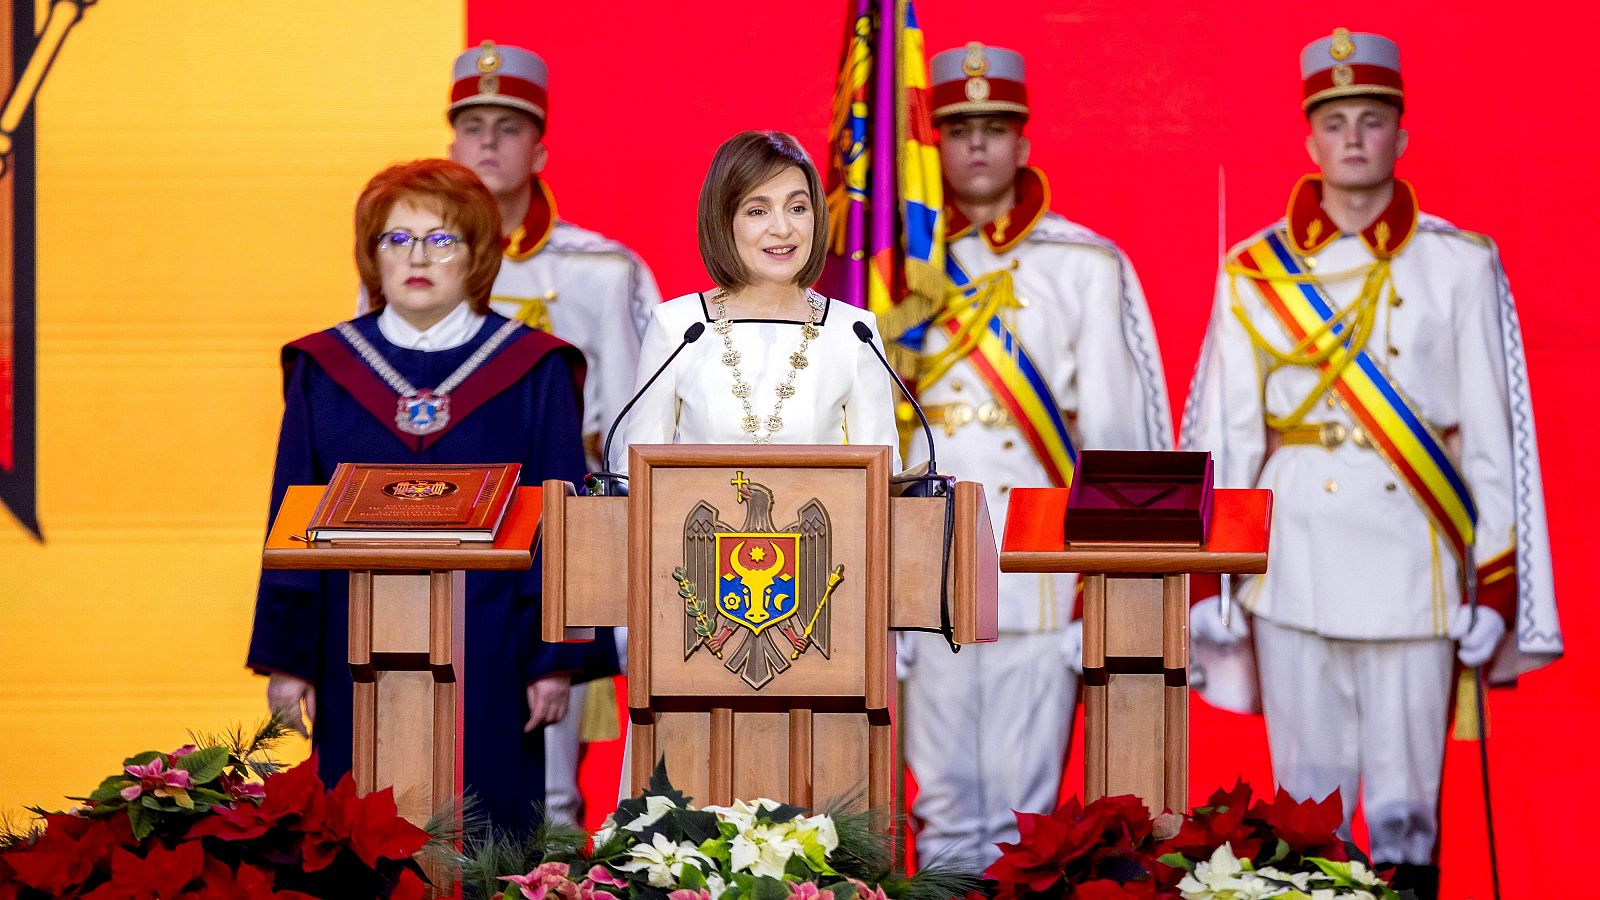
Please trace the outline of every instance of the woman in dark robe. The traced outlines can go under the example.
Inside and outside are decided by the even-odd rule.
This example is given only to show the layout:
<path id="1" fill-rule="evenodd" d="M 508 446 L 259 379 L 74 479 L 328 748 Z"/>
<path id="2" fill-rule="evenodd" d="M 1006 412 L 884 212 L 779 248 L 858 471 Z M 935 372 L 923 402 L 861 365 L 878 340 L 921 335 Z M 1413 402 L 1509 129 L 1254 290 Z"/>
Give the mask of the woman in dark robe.
<path id="1" fill-rule="evenodd" d="M 501 260 L 499 215 L 494 200 L 469 169 L 444 160 L 422 160 L 389 168 L 369 181 L 357 204 L 355 257 L 371 312 L 291 343 L 283 349 L 285 407 L 270 501 L 274 518 L 290 484 L 327 484 L 337 463 L 520 463 L 522 484 L 536 485 L 547 479 L 580 480 L 585 469 L 581 437 L 582 355 L 568 344 L 491 312 L 489 294 Z M 538 568 L 524 572 L 467 573 L 464 780 L 498 829 L 520 829 L 535 823 L 544 796 L 542 727 L 564 715 L 570 683 L 610 676 L 618 670 L 612 641 L 555 645 L 540 641 Z M 352 681 L 346 660 L 348 577 L 344 572 L 263 571 L 247 664 L 269 678 L 268 705 L 303 732 L 301 709 L 315 723 L 311 733 L 322 777 L 330 787 L 351 768 Z"/>

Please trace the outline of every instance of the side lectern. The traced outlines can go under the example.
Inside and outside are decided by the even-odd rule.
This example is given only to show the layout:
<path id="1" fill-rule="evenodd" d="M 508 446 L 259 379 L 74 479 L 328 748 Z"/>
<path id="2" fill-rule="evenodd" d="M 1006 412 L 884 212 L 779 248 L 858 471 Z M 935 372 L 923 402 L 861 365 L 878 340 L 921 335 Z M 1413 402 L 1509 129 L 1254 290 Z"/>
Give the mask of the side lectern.
<path id="1" fill-rule="evenodd" d="M 438 809 L 462 796 L 462 728 L 465 619 L 465 573 L 470 570 L 517 570 L 529 568 L 541 510 L 541 487 L 521 487 L 492 543 L 464 543 L 453 540 L 341 540 L 307 543 L 304 534 L 326 486 L 290 486 L 264 546 L 262 565 L 267 569 L 348 570 L 350 581 L 348 658 L 353 681 L 352 777 L 360 795 L 393 786 L 399 813 L 420 828 Z M 431 880 L 449 890 L 447 873 L 430 871 Z"/>
<path id="2" fill-rule="evenodd" d="M 543 523 L 544 637 L 548 641 L 590 639 L 596 626 L 627 626 L 632 791 L 641 790 L 658 758 L 664 758 L 675 784 L 704 803 L 762 796 L 806 806 L 864 789 L 869 805 L 888 808 L 895 761 L 889 726 L 895 673 L 892 629 L 950 629 L 958 644 L 995 640 L 998 555 L 980 484 L 957 482 L 951 498 L 891 497 L 889 447 L 841 446 L 636 445 L 630 449 L 630 489 L 627 497 L 578 497 L 564 482 L 545 482 Z M 952 539 L 947 561 L 943 549 L 947 529 Z"/>
<path id="3" fill-rule="evenodd" d="M 1072 489 L 1017 489 L 1011 493 L 1001 558 L 1003 572 L 1074 572 L 1082 575 L 1086 802 L 1108 795 L 1133 794 L 1153 812 L 1187 810 L 1188 696 L 1188 583 L 1190 574 L 1257 574 L 1266 571 L 1272 495 L 1266 490 L 1211 490 L 1208 454 L 1116 451 L 1083 451 Z"/>

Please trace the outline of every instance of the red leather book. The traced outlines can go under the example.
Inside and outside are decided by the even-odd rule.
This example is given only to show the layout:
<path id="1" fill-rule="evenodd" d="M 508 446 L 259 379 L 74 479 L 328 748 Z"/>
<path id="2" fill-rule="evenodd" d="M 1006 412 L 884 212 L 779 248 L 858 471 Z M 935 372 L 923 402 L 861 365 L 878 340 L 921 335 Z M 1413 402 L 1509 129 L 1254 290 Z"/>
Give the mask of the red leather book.
<path id="1" fill-rule="evenodd" d="M 455 539 L 463 541 L 492 541 L 515 494 L 520 475 L 520 464 L 462 465 L 417 465 L 405 466 L 341 463 L 336 469 L 307 530 L 311 540 L 350 539 Z"/>

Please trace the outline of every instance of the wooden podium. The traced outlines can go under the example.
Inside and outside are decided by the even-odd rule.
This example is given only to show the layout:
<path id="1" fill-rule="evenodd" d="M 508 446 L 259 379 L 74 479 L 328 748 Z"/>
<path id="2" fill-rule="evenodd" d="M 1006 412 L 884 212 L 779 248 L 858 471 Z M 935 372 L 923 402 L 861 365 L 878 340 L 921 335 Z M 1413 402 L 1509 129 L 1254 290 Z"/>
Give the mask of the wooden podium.
<path id="1" fill-rule="evenodd" d="M 1001 565 L 1006 572 L 1079 572 L 1083 577 L 1083 634 L 1085 741 L 1085 803 L 1106 795 L 1133 794 L 1153 812 L 1187 810 L 1188 584 L 1189 573 L 1257 574 L 1266 571 L 1272 495 L 1267 490 L 1215 490 L 1209 534 L 1202 546 L 1178 547 L 1169 542 L 1130 542 L 1117 546 L 1067 545 L 1064 539 L 1068 514 L 1068 489 L 1015 489 L 1010 496 Z"/>
<path id="2" fill-rule="evenodd" d="M 577 497 L 565 482 L 545 482 L 543 519 L 544 640 L 590 639 L 596 626 L 629 627 L 628 697 L 632 745 L 631 790 L 641 790 L 658 758 L 664 757 L 674 783 L 702 804 L 762 797 L 808 806 L 861 791 L 873 808 L 888 808 L 895 762 L 889 724 L 895 674 L 893 628 L 939 629 L 941 554 L 948 502 L 953 505 L 952 545 L 947 591 L 950 625 L 959 644 L 995 640 L 998 557 L 981 485 L 957 482 L 952 499 L 891 497 L 889 447 L 637 445 L 630 449 L 630 497 Z"/>
<path id="3" fill-rule="evenodd" d="M 454 541 L 340 541 L 305 543 L 304 533 L 326 486 L 290 486 L 262 551 L 264 569 L 350 570 L 348 658 L 353 680 L 352 776 L 359 794 L 393 786 L 399 813 L 420 828 L 441 806 L 458 800 L 462 792 L 462 738 L 465 572 L 469 570 L 517 570 L 529 568 L 542 505 L 540 487 L 521 487 L 492 544 L 464 544 Z"/>

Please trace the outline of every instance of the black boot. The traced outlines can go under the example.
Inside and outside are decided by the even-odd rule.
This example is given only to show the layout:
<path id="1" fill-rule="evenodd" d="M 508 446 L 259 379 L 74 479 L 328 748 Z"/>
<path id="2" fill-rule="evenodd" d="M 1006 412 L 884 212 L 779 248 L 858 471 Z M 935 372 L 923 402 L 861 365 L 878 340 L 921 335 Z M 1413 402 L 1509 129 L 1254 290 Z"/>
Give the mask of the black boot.
<path id="1" fill-rule="evenodd" d="M 1439 900 L 1440 868 L 1436 865 L 1396 864 L 1394 868 L 1394 875 L 1390 886 L 1398 891 L 1410 891 L 1419 900 Z M 1374 868 L 1380 870 L 1387 867 L 1378 863 Z"/>

